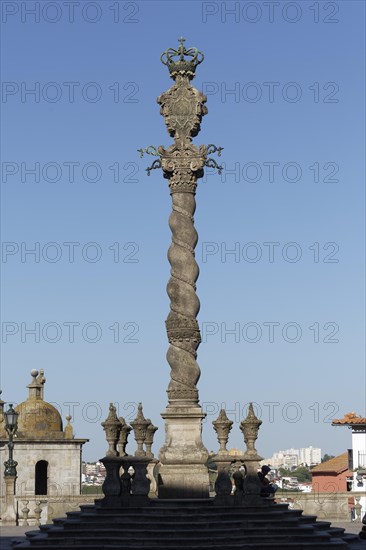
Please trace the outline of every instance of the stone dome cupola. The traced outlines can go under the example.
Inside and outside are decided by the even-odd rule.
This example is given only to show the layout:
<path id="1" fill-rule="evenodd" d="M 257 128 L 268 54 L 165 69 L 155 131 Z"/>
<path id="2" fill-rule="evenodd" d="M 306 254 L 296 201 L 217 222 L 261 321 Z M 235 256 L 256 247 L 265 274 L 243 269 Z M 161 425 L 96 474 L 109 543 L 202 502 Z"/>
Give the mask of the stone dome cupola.
<path id="1" fill-rule="evenodd" d="M 32 381 L 28 384 L 29 394 L 27 400 L 19 404 L 15 409 L 19 413 L 17 437 L 28 439 L 64 439 L 64 435 L 61 415 L 55 407 L 44 400 L 44 385 L 46 381 L 43 369 L 39 370 L 34 369 L 31 371 Z"/>

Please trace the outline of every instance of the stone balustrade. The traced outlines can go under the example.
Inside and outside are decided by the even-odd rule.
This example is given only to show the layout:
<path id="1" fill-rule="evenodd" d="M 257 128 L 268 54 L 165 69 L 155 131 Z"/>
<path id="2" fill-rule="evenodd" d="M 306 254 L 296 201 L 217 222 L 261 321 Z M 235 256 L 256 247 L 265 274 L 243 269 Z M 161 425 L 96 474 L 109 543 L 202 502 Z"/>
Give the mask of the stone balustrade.
<path id="1" fill-rule="evenodd" d="M 71 497 L 59 496 L 27 496 L 15 495 L 16 522 L 14 524 L 22 526 L 36 526 L 43 524 L 50 523 L 54 518 L 63 517 L 70 511 L 77 511 L 82 504 L 94 504 L 96 497 L 101 496 L 97 494 L 70 496 Z M 0 513 L 2 516 L 5 506 L 5 497 L 0 498 Z"/>
<path id="2" fill-rule="evenodd" d="M 123 417 L 118 418 L 115 406 L 110 402 L 108 418 L 102 423 L 105 432 L 107 441 L 109 446 L 105 457 L 101 459 L 106 469 L 106 477 L 102 487 L 104 497 L 95 502 L 99 506 L 105 508 L 118 508 L 122 506 L 139 506 L 147 504 L 149 496 L 155 496 L 157 487 L 154 473 L 154 469 L 158 461 L 154 457 L 152 450 L 154 434 L 158 428 L 152 424 L 151 420 L 144 417 L 141 403 L 139 403 L 136 417 L 129 427 Z M 133 455 L 126 454 L 127 437 L 132 430 L 137 444 L 137 449 Z"/>
<path id="3" fill-rule="evenodd" d="M 240 429 L 243 434 L 247 450 L 240 455 L 232 456 L 227 449 L 227 445 L 233 422 L 229 420 L 224 410 L 222 408 L 216 421 L 212 422 L 217 435 L 220 447 L 218 453 L 211 459 L 217 464 L 218 474 L 215 486 L 216 495 L 215 500 L 215 504 L 239 505 L 243 506 L 266 505 L 266 501 L 260 497 L 261 488 L 259 479 L 257 473 L 259 463 L 262 458 L 257 452 L 255 448 L 255 442 L 258 436 L 259 427 L 263 423 L 255 415 L 252 402 L 250 403 L 247 417 L 240 423 Z M 233 499 L 229 490 L 229 482 L 231 484 L 229 473 L 231 470 L 235 486 L 235 491 Z"/>
<path id="4" fill-rule="evenodd" d="M 279 489 L 276 493 L 276 502 L 289 502 L 290 507 L 296 509 L 302 509 L 305 514 L 316 515 L 320 520 L 345 521 L 349 521 L 353 519 L 358 522 L 362 522 L 362 513 L 359 504 L 360 498 L 365 497 L 366 492 L 343 492 L 325 493 L 313 492 L 309 493 L 299 492 L 283 492 Z M 354 505 L 349 503 L 354 501 Z M 351 511 L 354 507 L 354 512 Z"/>

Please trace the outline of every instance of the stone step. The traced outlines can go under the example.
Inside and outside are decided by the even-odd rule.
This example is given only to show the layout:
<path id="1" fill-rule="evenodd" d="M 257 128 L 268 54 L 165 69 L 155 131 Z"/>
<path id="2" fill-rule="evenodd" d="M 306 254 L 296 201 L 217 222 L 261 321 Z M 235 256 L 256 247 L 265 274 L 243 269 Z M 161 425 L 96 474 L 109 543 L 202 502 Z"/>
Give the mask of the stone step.
<path id="1" fill-rule="evenodd" d="M 180 511 L 168 509 L 164 511 L 160 509 L 152 508 L 132 508 L 108 509 L 99 509 L 96 511 L 79 512 L 75 511 L 65 513 L 68 518 L 76 518 L 81 516 L 86 519 L 89 518 L 92 522 L 97 517 L 122 517 L 120 516 L 128 517 L 151 518 L 155 520 L 161 518 L 165 519 L 169 518 L 175 521 L 185 521 L 197 518 L 213 518 L 232 517 L 241 518 L 245 517 L 252 518 L 268 518 L 268 514 L 274 517 L 300 517 L 307 518 L 311 521 L 315 521 L 317 516 L 302 516 L 301 510 L 284 510 L 280 508 L 262 509 L 258 511 L 244 508 L 230 508 L 221 509 L 212 508 L 202 511 L 195 510 L 187 511 Z"/>
<path id="2" fill-rule="evenodd" d="M 316 522 L 316 517 L 307 517 L 279 512 L 275 512 L 266 514 L 246 514 L 235 512 L 228 514 L 221 514 L 210 513 L 212 514 L 185 516 L 175 515 L 154 515 L 147 513 L 137 513 L 130 509 L 127 511 L 121 510 L 119 514 L 97 514 L 93 515 L 89 514 L 82 514 L 69 516 L 66 518 L 54 518 L 54 522 L 71 521 L 82 521 L 89 524 L 98 523 L 102 523 L 106 521 L 118 521 L 122 520 L 126 522 L 148 522 L 170 524 L 175 524 L 179 523 L 186 524 L 206 522 L 212 523 L 217 521 L 234 522 L 253 522 L 262 523 L 268 521 L 279 522 L 283 521 L 296 522 L 304 524 Z"/>
<path id="3" fill-rule="evenodd" d="M 313 520 L 312 523 L 314 523 L 314 527 L 319 529 L 328 530 L 331 526 L 331 522 L 323 520 L 318 520 L 320 521 Z M 315 515 L 314 517 L 316 517 Z"/>
<path id="4" fill-rule="evenodd" d="M 107 538 L 114 537 L 122 539 L 147 540 L 165 538 L 187 538 L 191 539 L 214 538 L 247 539 L 260 536 L 265 537 L 269 536 L 274 538 L 301 537 L 311 537 L 315 539 L 320 536 L 322 539 L 331 537 L 327 531 L 314 530 L 312 526 L 304 527 L 300 528 L 296 527 L 261 527 L 261 529 L 255 528 L 223 529 L 219 526 L 209 529 L 191 529 L 187 535 L 187 528 L 183 529 L 148 529 L 145 526 L 139 529 L 128 529 L 124 528 L 118 529 L 103 525 L 94 530 L 89 528 L 79 527 L 77 530 L 71 529 L 54 528 L 47 531 L 50 538 L 57 537 L 61 532 L 64 537 L 72 539 L 76 535 L 80 538 L 88 537 L 91 533 L 96 538 L 104 537 Z"/>
<path id="5" fill-rule="evenodd" d="M 153 501 L 148 506 L 132 508 L 108 509 L 90 505 L 83 505 L 79 511 L 68 512 L 66 518 L 56 518 L 52 524 L 41 526 L 40 530 L 27 533 L 28 540 L 15 548 L 29 548 L 33 550 L 43 550 L 51 548 L 59 550 L 184 550 L 258 550 L 262 549 L 285 550 L 303 550 L 359 549 L 359 537 L 346 534 L 342 528 L 332 528 L 329 521 L 317 521 L 315 515 L 303 515 L 301 510 L 289 509 L 287 505 L 270 503 L 260 507 L 214 506 L 212 501 Z"/>
<path id="6" fill-rule="evenodd" d="M 323 542 L 320 547 L 318 542 L 307 542 L 303 543 L 297 542 L 261 542 L 257 544 L 253 543 L 242 543 L 234 545 L 230 545 L 230 550 L 308 550 L 348 550 L 347 544 L 338 540 Z M 103 550 L 121 550 L 121 543 L 113 544 L 108 543 L 98 544 L 88 542 L 87 546 L 79 544 L 72 545 L 72 550 Z M 229 550 L 227 545 L 213 544 L 204 545 L 200 544 L 199 546 L 195 545 L 190 545 L 188 550 Z M 15 547 L 19 549 L 44 550 L 45 546 L 32 544 L 25 542 Z M 156 550 L 156 547 L 151 547 L 148 542 L 144 545 L 129 547 L 133 550 Z M 60 543 L 56 546 L 49 546 L 47 547 L 56 550 L 70 550 L 71 546 Z M 166 546 L 163 550 L 177 550 L 176 546 Z M 128 547 L 122 546 L 123 549 Z"/>
<path id="7" fill-rule="evenodd" d="M 169 538 L 165 537 L 160 538 L 137 540 L 134 538 L 126 539 L 106 534 L 98 545 L 110 545 L 119 546 L 124 549 L 132 549 L 145 546 L 156 549 L 161 548 L 182 548 L 222 546 L 226 545 L 228 549 L 236 546 L 252 544 L 273 544 L 296 543 L 301 548 L 304 543 L 316 543 L 323 548 L 324 543 L 334 542 L 337 539 L 331 539 L 328 534 L 324 533 L 323 537 L 320 533 L 316 536 L 282 536 L 274 537 L 270 535 L 259 534 L 251 536 L 246 536 L 245 539 L 226 536 L 219 539 L 215 537 L 206 538 L 202 540 L 198 540 L 193 537 L 173 537 Z M 54 537 L 46 543 L 46 538 L 32 539 L 30 544 L 44 547 L 58 547 L 62 545 L 68 546 L 74 548 L 75 544 L 79 544 L 87 548 L 94 544 L 98 544 L 98 540 L 91 534 L 82 538 L 78 536 L 77 540 L 71 538 L 65 540 L 65 537 Z M 344 544 L 344 540 L 338 539 L 337 540 Z"/>
<path id="8" fill-rule="evenodd" d="M 191 529 L 215 529 L 219 526 L 222 529 L 244 529 L 251 528 L 258 529 L 275 528 L 278 526 L 282 528 L 306 528 L 314 526 L 309 522 L 300 522 L 295 518 L 293 519 L 284 519 L 277 521 L 272 519 L 260 520 L 227 519 L 219 521 L 210 519 L 204 520 L 200 520 L 190 523 Z M 81 527 L 86 528 L 101 526 L 105 528 L 116 529 L 126 529 L 126 527 L 137 528 L 141 525 L 141 520 L 137 517 L 132 520 L 129 518 L 122 517 L 110 519 L 105 518 L 102 522 L 100 518 L 92 523 L 83 521 L 83 518 L 77 519 L 71 519 L 63 523 L 55 521 L 55 525 L 64 525 L 65 529 L 75 530 Z M 180 522 L 170 523 L 154 522 L 150 519 L 149 521 L 143 521 L 143 529 L 182 529 L 187 530 L 186 523 Z"/>
<path id="9" fill-rule="evenodd" d="M 315 515 L 300 514 L 298 517 L 299 517 L 299 520 L 306 522 L 316 522 L 317 520 L 317 516 Z M 288 515 L 287 513 L 286 516 Z"/>
<path id="10" fill-rule="evenodd" d="M 294 509 L 289 509 L 287 503 L 276 503 L 269 501 L 260 505 L 241 507 L 234 505 L 233 501 L 231 505 L 214 505 L 213 501 L 209 501 L 204 505 L 201 506 L 193 504 L 186 504 L 183 506 L 174 505 L 171 501 L 160 501 L 157 499 L 152 499 L 148 506 L 135 507 L 133 508 L 140 511 L 145 510 L 163 512 L 173 512 L 186 513 L 188 514 L 194 512 L 204 513 L 211 510 L 214 510 L 219 512 L 231 510 L 243 509 L 257 513 L 269 509 L 286 510 L 291 511 Z M 92 512 L 96 510 L 103 512 L 108 509 L 98 506 L 96 507 L 92 505 L 80 505 L 81 512 Z M 131 496 L 131 502 L 133 502 L 133 498 Z"/>
<path id="11" fill-rule="evenodd" d="M 259 517 L 254 515 L 250 516 L 244 516 L 240 514 L 230 514 L 223 516 L 216 515 L 200 516 L 187 518 L 175 517 L 166 517 L 162 516 L 156 517 L 145 514 L 140 515 L 139 514 L 122 514 L 115 516 L 74 516 L 71 518 L 55 518 L 53 523 L 61 525 L 66 522 L 72 524 L 81 523 L 87 525 L 100 525 L 106 522 L 110 524 L 130 524 L 139 525 L 150 524 L 166 526 L 191 525 L 201 525 L 205 524 L 212 525 L 219 523 L 238 525 L 264 525 L 268 523 L 275 524 L 286 522 L 287 525 L 297 524 L 301 526 L 315 523 L 315 520 L 303 519 L 298 516 L 293 516 L 272 514 Z"/>
<path id="12" fill-rule="evenodd" d="M 354 543 L 358 544 L 366 549 L 366 542 L 361 540 L 359 536 L 355 534 L 351 533 L 346 533 L 346 532 L 342 534 L 341 537 L 344 541 L 350 544 L 354 544 Z"/>

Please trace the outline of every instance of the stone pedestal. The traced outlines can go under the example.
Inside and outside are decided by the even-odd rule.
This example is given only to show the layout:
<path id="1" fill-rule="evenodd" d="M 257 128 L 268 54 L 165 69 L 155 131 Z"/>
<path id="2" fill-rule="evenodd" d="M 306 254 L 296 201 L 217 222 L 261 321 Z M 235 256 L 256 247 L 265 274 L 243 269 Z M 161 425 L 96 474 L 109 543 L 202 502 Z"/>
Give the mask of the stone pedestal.
<path id="1" fill-rule="evenodd" d="M 104 465 L 106 469 L 106 477 L 102 486 L 103 493 L 105 495 L 103 499 L 99 500 L 100 505 L 104 508 L 117 508 L 121 506 L 122 485 L 120 476 L 121 462 L 121 457 L 116 457 L 107 456 L 100 460 Z"/>
<path id="2" fill-rule="evenodd" d="M 150 481 L 147 476 L 148 468 L 152 459 L 149 457 L 131 456 L 127 455 L 122 457 L 114 457 L 108 456 L 101 459 L 106 469 L 106 477 L 102 487 L 104 498 L 98 500 L 98 506 L 104 508 L 109 508 L 114 509 L 124 507 L 132 507 L 147 506 L 149 502 Z M 129 472 L 131 466 L 134 471 L 132 478 Z"/>
<path id="3" fill-rule="evenodd" d="M 209 478 L 207 466 L 208 452 L 202 441 L 202 421 L 205 416 L 200 406 L 186 406 L 184 407 L 168 407 L 161 417 L 165 420 L 166 441 L 159 454 L 161 465 L 159 476 L 158 491 L 159 498 L 209 498 Z"/>
<path id="4" fill-rule="evenodd" d="M 17 525 L 17 517 L 15 505 L 15 486 L 16 476 L 4 476 L 5 486 L 5 509 L 2 515 L 1 520 L 1 524 L 4 525 L 13 526 Z"/>
<path id="5" fill-rule="evenodd" d="M 229 474 L 230 467 L 234 459 L 232 455 L 230 455 L 225 449 L 218 451 L 220 452 L 211 459 L 214 461 L 217 467 L 217 478 L 215 484 L 215 489 L 216 495 L 214 499 L 214 504 L 220 506 L 228 506 L 232 505 L 234 500 L 232 494 L 232 483 Z"/>
<path id="6" fill-rule="evenodd" d="M 266 501 L 261 495 L 261 484 L 258 475 L 257 471 L 259 466 L 259 461 L 264 459 L 255 452 L 247 451 L 244 455 L 244 461 L 246 469 L 246 474 L 243 486 L 244 492 L 244 497 L 243 502 L 244 506 L 263 506 L 267 505 Z"/>

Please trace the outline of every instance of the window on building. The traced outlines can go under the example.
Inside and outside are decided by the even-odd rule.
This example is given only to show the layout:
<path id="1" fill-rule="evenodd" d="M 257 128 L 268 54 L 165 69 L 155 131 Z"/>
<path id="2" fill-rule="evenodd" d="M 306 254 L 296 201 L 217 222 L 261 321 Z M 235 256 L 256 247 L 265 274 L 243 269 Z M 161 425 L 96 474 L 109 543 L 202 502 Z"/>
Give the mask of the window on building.
<path id="1" fill-rule="evenodd" d="M 351 472 L 353 469 L 353 453 L 352 449 L 348 449 L 348 468 Z"/>
<path id="2" fill-rule="evenodd" d="M 35 495 L 48 495 L 48 462 L 44 460 L 41 460 L 36 463 L 35 468 Z"/>
<path id="3" fill-rule="evenodd" d="M 346 485 L 347 491 L 352 491 L 353 483 L 353 477 L 347 477 L 346 480 Z"/>

